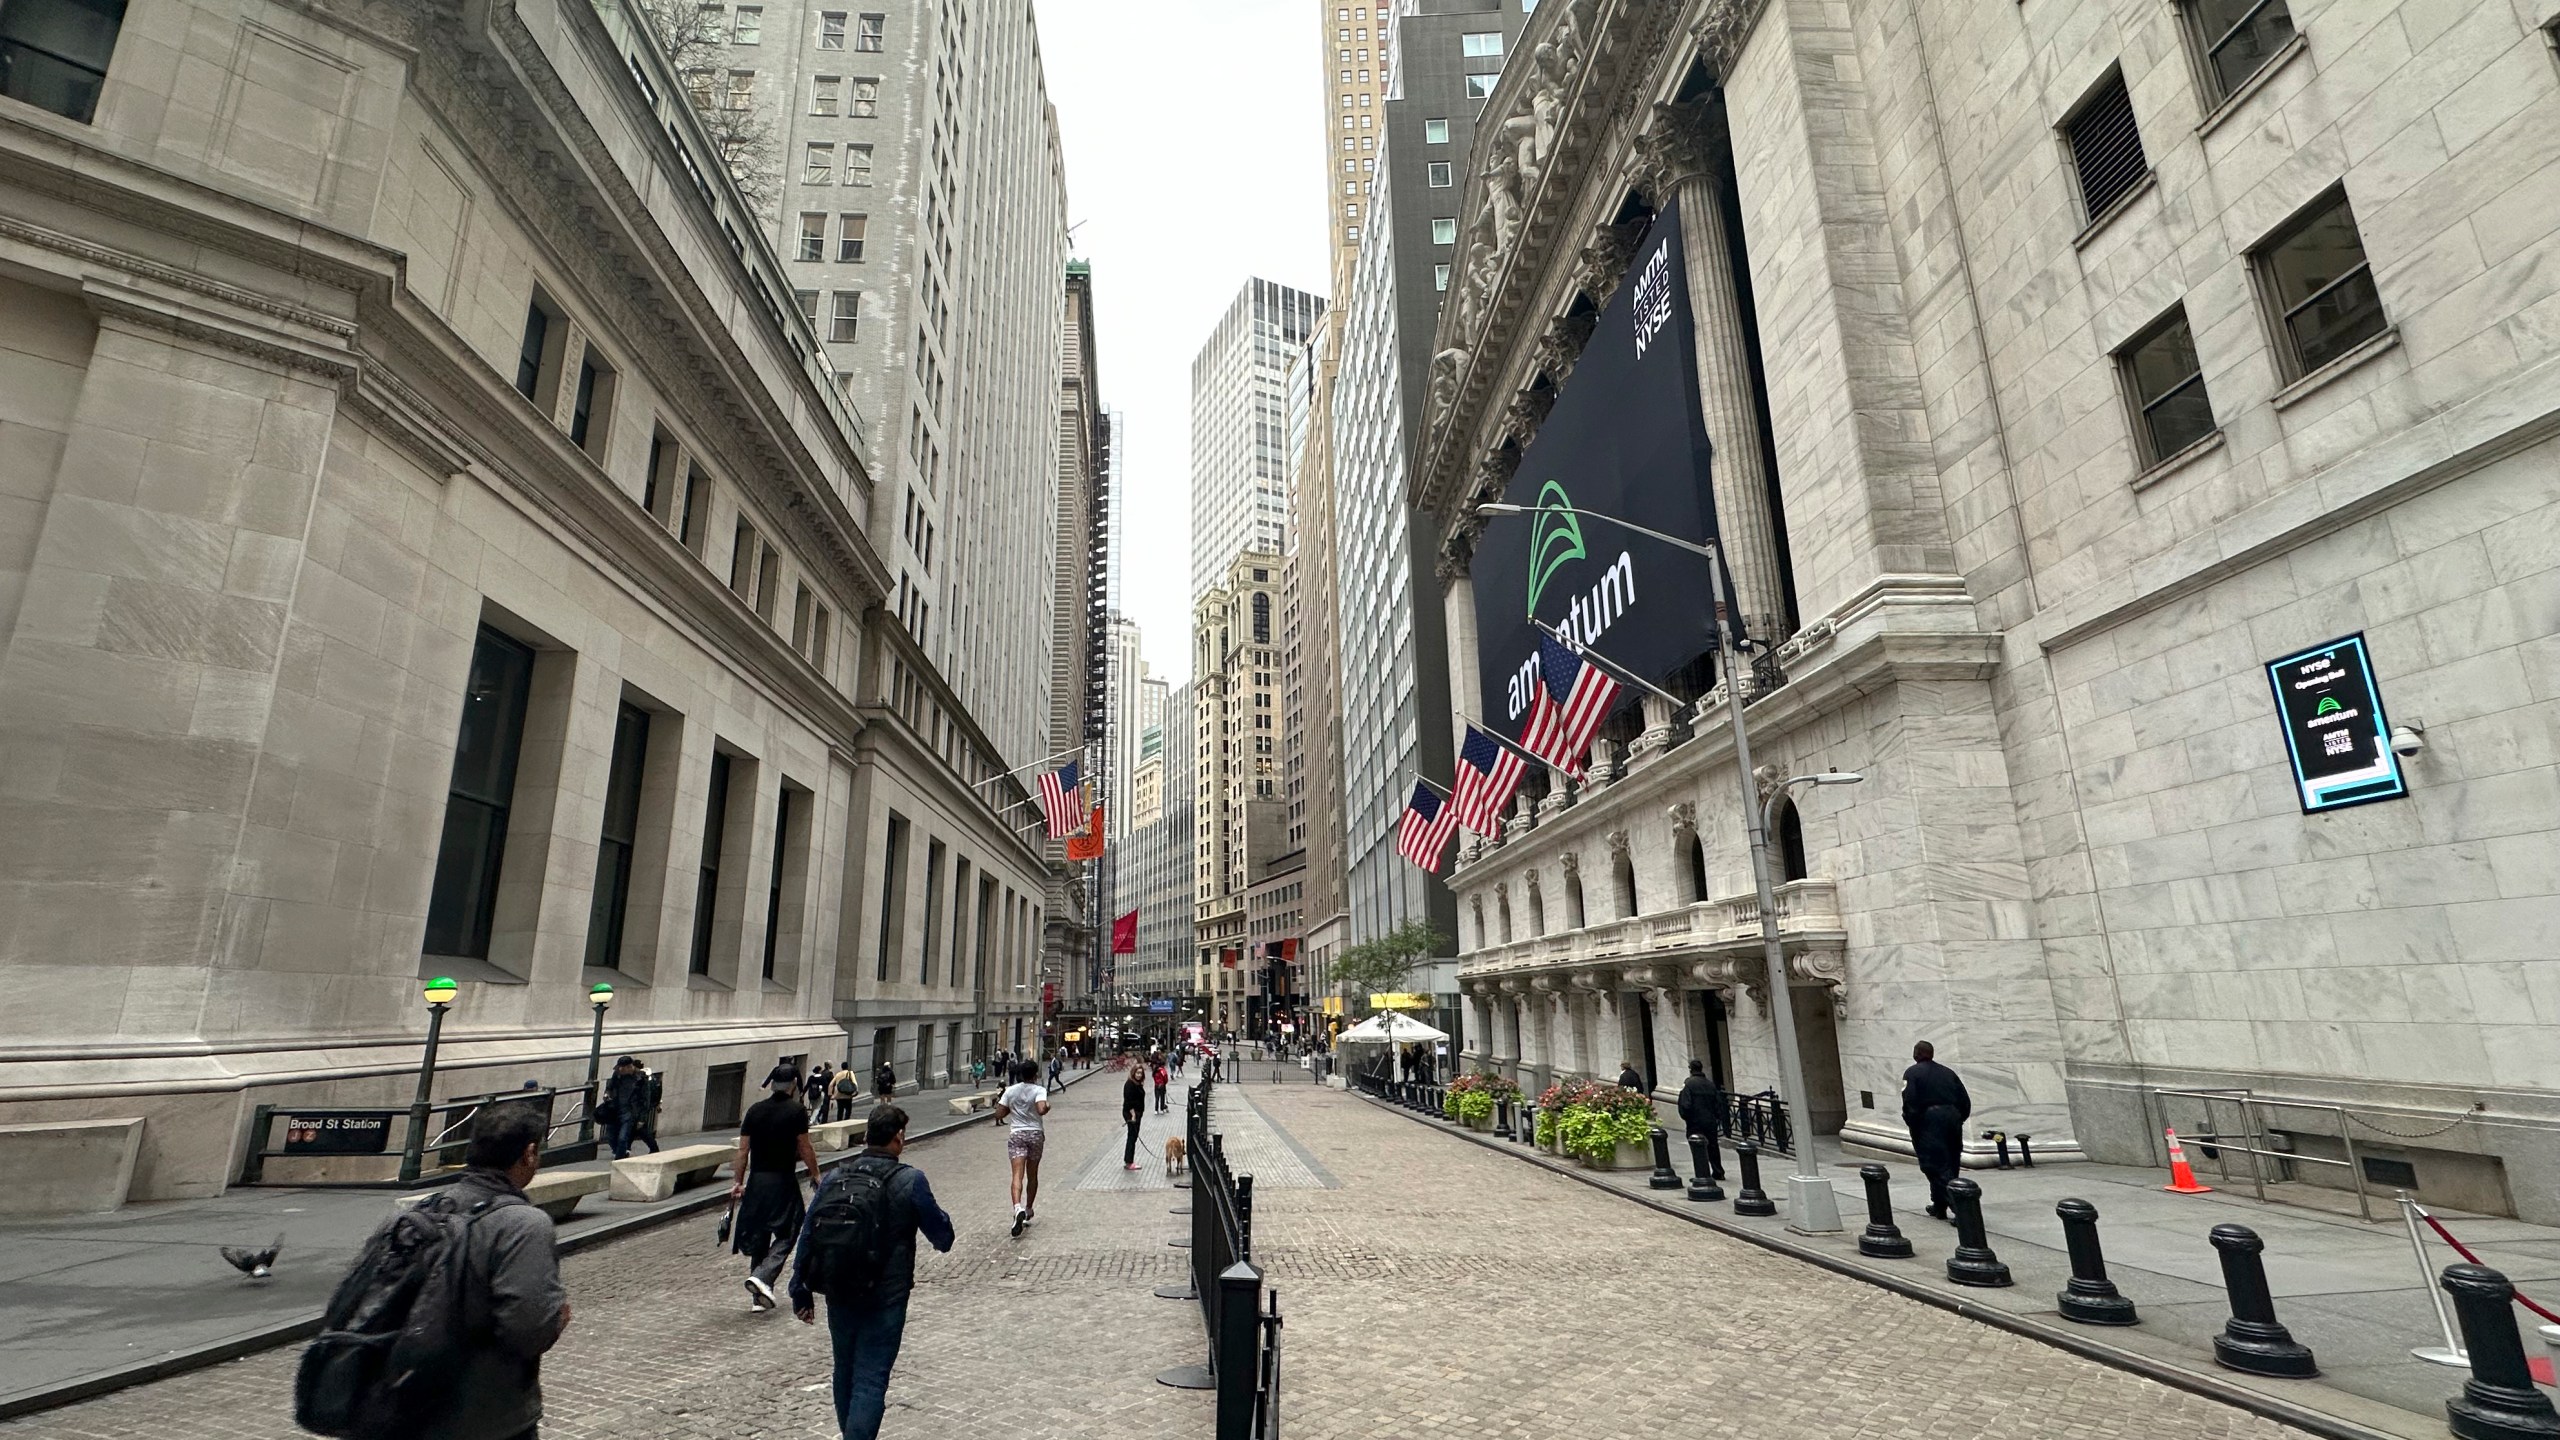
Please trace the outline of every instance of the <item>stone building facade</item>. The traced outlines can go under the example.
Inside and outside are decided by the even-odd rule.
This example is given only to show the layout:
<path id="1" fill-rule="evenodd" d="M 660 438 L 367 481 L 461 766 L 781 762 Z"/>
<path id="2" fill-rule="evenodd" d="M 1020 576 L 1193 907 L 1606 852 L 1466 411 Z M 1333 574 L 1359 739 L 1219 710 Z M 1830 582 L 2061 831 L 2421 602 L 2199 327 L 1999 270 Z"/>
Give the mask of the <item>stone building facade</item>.
<path id="1" fill-rule="evenodd" d="M 2373 1181 L 2550 1222 L 2560 1187 L 2560 365 L 2553 0 L 2123 4 L 2102 0 L 1547 0 L 1485 112 L 1411 492 L 1441 538 L 1454 693 L 1474 695 L 1473 505 L 1498 494 L 1655 212 L 1679 202 L 1718 520 L 1745 613 L 1784 676 L 1752 679 L 1755 758 L 1782 775 L 1856 769 L 1866 783 L 1802 794 L 1780 837 L 1790 1000 L 1762 993 L 1739 778 L 1711 691 L 1696 709 L 1649 702 L 1581 785 L 1555 785 L 1456 870 L 1475 1058 L 1540 1079 L 1647 1053 L 1659 1077 L 1701 1054 L 1744 1092 L 1773 1084 L 1772 1010 L 1806 1040 L 1815 1128 L 1876 1149 L 1903 1149 L 1895 1098 L 1910 1043 L 1930 1038 L 1973 1086 L 1978 1130 L 2032 1131 L 2038 1152 L 2151 1164 L 2160 1127 L 2200 1113 L 2175 1091 L 2231 1086 L 2294 1104 L 2263 1115 L 2271 1140 L 2329 1159 L 2352 1137 Z M 2263 666 L 2294 651 L 2361 632 L 2392 720 L 2411 727 L 2407 798 L 2306 814 Z M 2342 1170 L 2303 1161 L 2300 1179 L 2343 1186 Z"/>
<path id="2" fill-rule="evenodd" d="M 1249 549 L 1234 557 L 1221 578 L 1194 607 L 1192 703 L 1196 769 L 1194 939 L 1197 964 L 1193 993 L 1206 997 L 1210 1022 L 1219 1029 L 1240 1029 L 1246 1018 L 1248 897 L 1288 846 L 1286 802 L 1282 792 L 1285 707 L 1282 691 L 1283 556 Z"/>
<path id="3" fill-rule="evenodd" d="M 12 998 L 0 1052 L 0 1121 L 142 1116 L 137 1198 L 211 1194 L 233 1178 L 254 1104 L 405 1105 L 419 1062 L 422 976 L 461 982 L 444 1034 L 439 1097 L 585 1078 L 591 984 L 615 985 L 604 1053 L 639 1052 L 664 1073 L 668 1131 L 725 1123 L 776 1055 L 869 1059 L 837 1017 L 859 998 L 900 992 L 932 1034 L 894 1036 L 905 1075 L 936 1068 L 1034 961 L 1045 867 L 978 798 L 999 752 L 885 608 L 895 577 L 872 535 L 876 485 L 863 423 L 660 49 L 610 0 L 387 4 L 360 0 L 156 0 L 101 36 L 84 81 L 0 90 L 0 835 L 0 967 Z M 971 866 L 952 891 L 895 866 L 902 832 Z M 957 936 L 926 917 L 957 893 Z"/>

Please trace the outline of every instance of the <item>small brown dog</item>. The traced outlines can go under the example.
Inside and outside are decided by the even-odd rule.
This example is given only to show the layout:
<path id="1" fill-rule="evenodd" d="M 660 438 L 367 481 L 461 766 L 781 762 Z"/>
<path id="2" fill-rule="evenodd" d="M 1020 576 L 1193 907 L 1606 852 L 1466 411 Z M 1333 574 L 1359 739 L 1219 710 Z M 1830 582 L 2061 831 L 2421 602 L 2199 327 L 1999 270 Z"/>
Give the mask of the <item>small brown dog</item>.
<path id="1" fill-rule="evenodd" d="M 1164 1146 L 1164 1158 L 1167 1176 L 1187 1174 L 1187 1144 L 1182 1136 L 1167 1137 Z"/>

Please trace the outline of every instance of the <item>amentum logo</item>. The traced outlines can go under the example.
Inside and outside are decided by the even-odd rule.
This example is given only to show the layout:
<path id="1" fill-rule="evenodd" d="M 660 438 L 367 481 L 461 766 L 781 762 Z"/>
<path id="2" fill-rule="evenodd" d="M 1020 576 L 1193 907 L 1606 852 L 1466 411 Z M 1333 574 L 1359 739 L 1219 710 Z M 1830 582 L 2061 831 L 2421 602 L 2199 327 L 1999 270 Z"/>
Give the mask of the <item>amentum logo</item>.
<path id="1" fill-rule="evenodd" d="M 1557 481 L 1550 479 L 1542 486 L 1533 518 L 1527 594 L 1527 613 L 1534 616 L 1548 580 L 1564 565 L 1587 556 L 1577 512 L 1573 509 L 1570 496 Z"/>
<path id="2" fill-rule="evenodd" d="M 1671 317 L 1673 304 L 1671 262 L 1667 236 L 1654 250 L 1637 281 L 1633 302 L 1634 343 L 1637 358 L 1643 358 L 1653 340 Z"/>
<path id="3" fill-rule="evenodd" d="M 1533 518 L 1527 594 L 1529 613 L 1533 618 L 1550 583 L 1568 564 L 1588 558 L 1585 543 L 1568 491 L 1552 478 L 1542 484 Z M 1576 646 L 1589 646 L 1634 604 L 1635 580 L 1631 553 L 1620 551 L 1588 592 L 1570 600 L 1555 627 Z M 1507 679 L 1508 718 L 1516 721 L 1526 712 L 1539 671 L 1535 650 Z"/>

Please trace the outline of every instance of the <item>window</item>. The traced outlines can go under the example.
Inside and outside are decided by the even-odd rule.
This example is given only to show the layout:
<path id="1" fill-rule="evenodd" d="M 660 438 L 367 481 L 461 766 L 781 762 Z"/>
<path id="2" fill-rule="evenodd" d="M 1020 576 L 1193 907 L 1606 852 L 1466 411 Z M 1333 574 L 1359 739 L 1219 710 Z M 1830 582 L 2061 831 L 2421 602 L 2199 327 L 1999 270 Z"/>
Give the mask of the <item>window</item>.
<path id="1" fill-rule="evenodd" d="M 857 77 L 851 81 L 849 115 L 856 117 L 876 117 L 880 83 L 877 78 L 865 78 Z"/>
<path id="2" fill-rule="evenodd" d="M 1434 188 L 1450 188 L 1453 184 L 1453 165 L 1449 162 L 1429 162 L 1426 167 L 1426 175 L 1427 185 Z"/>
<path id="3" fill-rule="evenodd" d="M 0 96 L 34 105 L 82 123 L 91 122 L 125 12 L 125 0 L 8 0 L 0 5 Z"/>
<path id="4" fill-rule="evenodd" d="M 842 51 L 845 47 L 847 12 L 821 12 L 818 46 L 821 50 Z"/>
<path id="5" fill-rule="evenodd" d="M 538 293 L 530 302 L 520 346 L 515 384 L 520 393 L 540 405 L 554 317 Z"/>
<path id="6" fill-rule="evenodd" d="M 754 75 L 753 70 L 734 70 L 729 72 L 724 107 L 733 111 L 744 111 L 751 108 L 753 95 Z"/>
<path id="7" fill-rule="evenodd" d="M 807 144 L 805 152 L 803 183 L 813 185 L 828 185 L 834 182 L 835 145 L 823 143 Z"/>
<path id="8" fill-rule="evenodd" d="M 677 446 L 663 430 L 654 430 L 651 439 L 644 482 L 643 509 L 663 524 L 664 517 L 660 509 L 661 499 L 670 491 L 665 482 L 675 462 Z"/>
<path id="9" fill-rule="evenodd" d="M 885 982 L 893 977 L 895 949 L 903 929 L 904 891 L 904 864 L 908 846 L 909 822 L 892 810 L 888 816 L 886 838 L 882 858 L 878 940 L 874 978 Z"/>
<path id="10" fill-rule="evenodd" d="M 861 52 L 877 53 L 883 51 L 885 15 L 876 13 L 859 15 L 856 31 L 854 50 Z"/>
<path id="11" fill-rule="evenodd" d="M 627 703 L 620 706 L 609 770 L 587 942 L 585 963 L 592 967 L 619 968 L 651 717 L 647 712 Z"/>
<path id="12" fill-rule="evenodd" d="M 478 631 L 467 679 L 423 947 L 428 954 L 486 959 L 531 685 L 534 651 L 485 625 Z"/>
<path id="13" fill-rule="evenodd" d="M 2181 306 L 2122 348 L 2117 358 L 2139 421 L 2137 440 L 2145 464 L 2158 463 L 2212 434 L 2216 426 L 2187 319 Z"/>
<path id="14" fill-rule="evenodd" d="M 2096 222 L 2150 173 L 2127 89 L 2120 70 L 2110 73 L 2063 125 L 2082 199 L 2084 221 Z"/>
<path id="15" fill-rule="evenodd" d="M 858 339 L 861 292 L 857 290 L 842 290 L 833 293 L 828 339 L 833 343 L 851 343 Z"/>
<path id="16" fill-rule="evenodd" d="M 867 215 L 859 213 L 839 214 L 839 235 L 837 259 L 840 263 L 857 263 L 864 260 L 867 229 Z"/>
<path id="17" fill-rule="evenodd" d="M 791 822 L 795 789 L 786 783 L 780 788 L 777 799 L 776 821 L 769 873 L 768 900 L 761 970 L 761 977 L 768 982 L 776 979 L 786 862 L 790 858 Z"/>
<path id="18" fill-rule="evenodd" d="M 719 874 L 729 815 L 729 805 L 733 766 L 731 754 L 715 750 L 710 769 L 707 810 L 698 873 L 696 904 L 687 973 L 708 976 L 711 972 L 711 951 L 719 893 Z"/>
<path id="19" fill-rule="evenodd" d="M 867 187 L 872 184 L 874 148 L 869 144 L 847 144 L 845 148 L 844 179 L 845 185 Z"/>
<path id="20" fill-rule="evenodd" d="M 919 983 L 931 985 L 935 969 L 938 915 L 942 891 L 943 865 L 946 847 L 939 841 L 929 841 L 926 868 L 923 925 Z"/>
<path id="21" fill-rule="evenodd" d="M 1431 222 L 1431 231 L 1432 243 L 1436 245 L 1450 245 L 1456 242 L 1457 224 L 1455 218 L 1434 218 Z"/>
<path id="22" fill-rule="evenodd" d="M 2203 68 L 2213 100 L 2218 103 L 2232 94 L 2292 40 L 2295 31 L 2286 0 L 2189 0 L 2186 9 L 2191 34 L 2202 55 Z"/>
<path id="23" fill-rule="evenodd" d="M 818 327 L 818 292 L 814 290 L 794 290 L 795 302 L 800 313 L 813 331 Z"/>
<path id="24" fill-rule="evenodd" d="M 2263 246 L 2255 256 L 2264 285 L 2277 310 L 2291 373 L 2298 376 L 2318 369 L 2385 331 L 2387 323 L 2347 196 L 2341 188 L 2322 198 Z"/>
<path id="25" fill-rule="evenodd" d="M 1452 266 L 1447 263 L 1434 264 L 1435 291 L 1445 292 L 1449 285 L 1452 273 Z"/>
<path id="26" fill-rule="evenodd" d="M 760 44 L 763 10 L 761 6 L 739 6 L 735 12 L 731 34 L 731 43 L 741 45 Z"/>
<path id="27" fill-rule="evenodd" d="M 799 215 L 799 232 L 795 260 L 811 262 L 823 260 L 828 217 L 823 213 L 804 212 Z"/>
<path id="28" fill-rule="evenodd" d="M 1478 73 L 1465 76 L 1467 98 L 1486 99 L 1493 93 L 1498 83 L 1499 77 L 1498 73 Z"/>
<path id="29" fill-rule="evenodd" d="M 698 468 L 688 471 L 677 535 L 682 546 L 699 554 L 707 528 L 710 506 L 710 481 Z"/>
<path id="30" fill-rule="evenodd" d="M 1461 37 L 1461 54 L 1465 57 L 1501 57 L 1504 52 L 1503 34 L 1496 32 L 1465 32 Z"/>
<path id="31" fill-rule="evenodd" d="M 573 401 L 570 435 L 572 442 L 591 455 L 600 457 L 604 452 L 610 418 L 614 373 L 591 345 L 585 348 Z"/>
<path id="32" fill-rule="evenodd" d="M 741 516 L 736 525 L 733 541 L 732 568 L 728 584 L 733 593 L 745 600 L 752 594 L 755 561 L 760 543 L 760 539 L 750 522 Z"/>
<path id="33" fill-rule="evenodd" d="M 774 618 L 780 570 L 780 554 L 772 544 L 766 543 L 760 545 L 760 559 L 757 570 L 754 608 L 759 616 L 769 622 Z"/>
<path id="34" fill-rule="evenodd" d="M 813 76 L 810 114 L 818 116 L 833 116 L 839 113 L 841 86 L 841 76 Z"/>

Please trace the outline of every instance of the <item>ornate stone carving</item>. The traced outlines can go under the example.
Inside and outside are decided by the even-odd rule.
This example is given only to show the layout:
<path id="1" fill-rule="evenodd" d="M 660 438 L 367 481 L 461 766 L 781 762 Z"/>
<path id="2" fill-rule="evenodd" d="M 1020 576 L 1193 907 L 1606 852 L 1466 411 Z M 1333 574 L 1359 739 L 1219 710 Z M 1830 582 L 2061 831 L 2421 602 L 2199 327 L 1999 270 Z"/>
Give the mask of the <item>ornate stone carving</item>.
<path id="1" fill-rule="evenodd" d="M 1428 401 L 1431 413 L 1435 418 L 1445 414 L 1455 402 L 1467 354 L 1463 349 L 1452 347 L 1437 352 L 1430 363 L 1428 375 Z"/>
<path id="2" fill-rule="evenodd" d="M 1668 806 L 1666 812 L 1671 824 L 1675 838 L 1685 832 L 1693 835 L 1697 833 L 1697 812 L 1695 801 L 1679 801 Z"/>
<path id="3" fill-rule="evenodd" d="M 1561 316 L 1550 320 L 1537 343 L 1534 359 L 1538 369 L 1546 378 L 1550 387 L 1559 389 L 1570 375 L 1589 336 L 1590 326 L 1573 324 Z"/>
<path id="4" fill-rule="evenodd" d="M 1630 837 L 1628 831 L 1618 830 L 1607 833 L 1605 839 L 1613 859 L 1625 857 L 1630 851 Z"/>
<path id="5" fill-rule="evenodd" d="M 1679 181 L 1714 172 L 1727 139 L 1720 106 L 1709 98 L 1686 103 L 1658 102 L 1644 132 L 1637 138 L 1629 169 L 1631 181 L 1658 212 L 1672 202 Z"/>
<path id="6" fill-rule="evenodd" d="M 1599 225 L 1581 252 L 1576 280 L 1580 288 L 1594 299 L 1595 309 L 1605 307 L 1621 281 L 1638 245 L 1644 226 L 1641 222 Z"/>
<path id="7" fill-rule="evenodd" d="M 1719 80 L 1730 73 L 1744 43 L 1766 5 L 1766 0 L 1713 0 L 1691 28 L 1690 34 L 1707 66 Z"/>
<path id="8" fill-rule="evenodd" d="M 1788 957 L 1788 971 L 1791 983 L 1825 986 L 1836 1019 L 1846 1019 L 1846 977 L 1845 954 L 1843 950 L 1825 947 L 1800 951 Z"/>
<path id="9" fill-rule="evenodd" d="M 1569 880 L 1579 879 L 1579 851 L 1565 851 L 1558 858 L 1559 870 Z"/>

